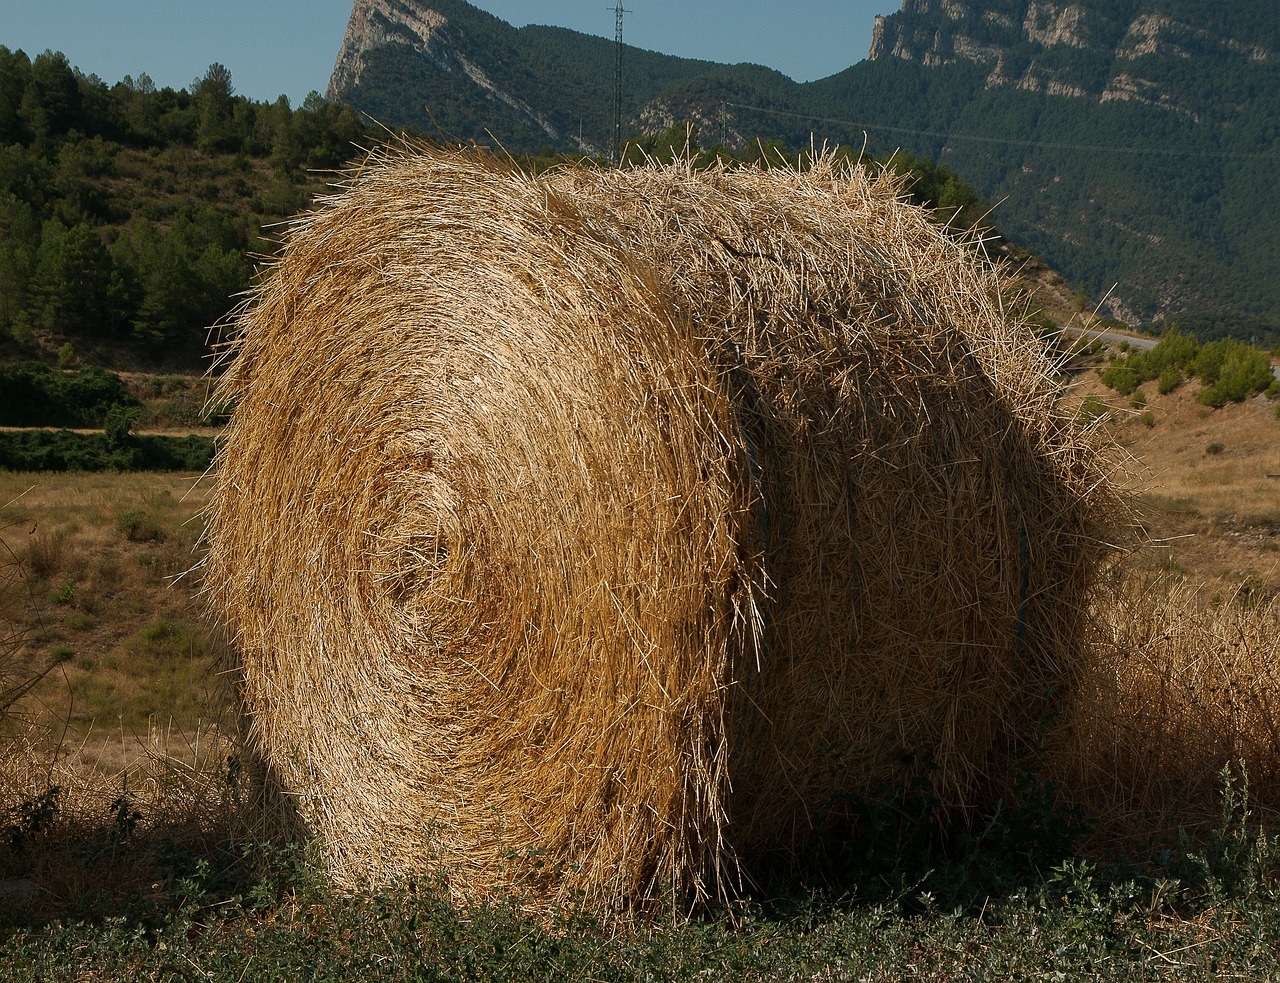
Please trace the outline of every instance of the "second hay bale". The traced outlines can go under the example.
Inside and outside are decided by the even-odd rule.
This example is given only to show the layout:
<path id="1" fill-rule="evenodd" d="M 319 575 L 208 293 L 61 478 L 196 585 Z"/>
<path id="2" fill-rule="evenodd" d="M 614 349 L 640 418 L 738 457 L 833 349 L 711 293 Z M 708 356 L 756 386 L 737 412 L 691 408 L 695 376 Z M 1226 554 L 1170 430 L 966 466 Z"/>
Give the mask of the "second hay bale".
<path id="1" fill-rule="evenodd" d="M 347 882 L 444 867 L 460 896 L 523 889 L 537 906 L 583 891 L 596 904 L 661 895 L 733 894 L 758 865 L 792 859 L 874 779 L 927 772 L 944 802 L 971 804 L 1046 711 L 1045 692 L 1074 682 L 1086 593 L 1110 496 L 1088 437 L 1056 410 L 1052 365 L 999 307 L 998 280 L 899 196 L 895 184 L 825 162 L 811 172 L 563 171 L 536 178 L 460 152 L 384 154 L 291 234 L 279 266 L 240 315 L 235 357 L 220 389 L 237 406 L 217 463 L 207 574 L 212 602 L 236 636 L 256 742 L 325 843 L 333 873 Z"/>

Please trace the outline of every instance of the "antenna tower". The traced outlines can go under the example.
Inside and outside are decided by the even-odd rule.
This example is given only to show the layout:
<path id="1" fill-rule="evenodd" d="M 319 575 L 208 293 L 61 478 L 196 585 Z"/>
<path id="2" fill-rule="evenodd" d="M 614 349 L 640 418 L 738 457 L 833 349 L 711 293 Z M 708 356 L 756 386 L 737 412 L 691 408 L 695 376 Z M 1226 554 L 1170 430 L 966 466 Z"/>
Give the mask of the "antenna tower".
<path id="1" fill-rule="evenodd" d="M 618 163 L 621 137 L 622 87 L 623 25 L 623 14 L 631 11 L 623 9 L 622 0 L 617 0 L 614 10 L 615 16 L 615 49 L 614 72 L 614 137 L 611 157 L 614 164 Z"/>

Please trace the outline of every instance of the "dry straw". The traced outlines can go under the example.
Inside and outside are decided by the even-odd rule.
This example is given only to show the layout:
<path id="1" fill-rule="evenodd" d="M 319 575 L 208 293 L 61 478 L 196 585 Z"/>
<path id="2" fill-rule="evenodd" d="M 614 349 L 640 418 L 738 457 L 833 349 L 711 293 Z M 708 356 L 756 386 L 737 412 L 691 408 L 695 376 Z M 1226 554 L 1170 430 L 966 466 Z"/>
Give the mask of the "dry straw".
<path id="1" fill-rule="evenodd" d="M 1254 815 L 1274 825 L 1280 813 L 1280 600 L 1261 600 L 1243 589 L 1209 609 L 1197 606 L 1193 587 L 1176 583 L 1139 584 L 1125 580 L 1117 590 L 1098 591 L 1099 626 L 1103 628 L 1097 666 L 1073 696 L 1067 713 L 1078 722 L 1054 769 L 1073 800 L 1090 808 L 1107 840 L 1098 847 L 1119 852 L 1161 836 L 1175 841 L 1176 831 L 1208 829 L 1221 819 L 1222 768 L 1245 769 Z"/>
<path id="2" fill-rule="evenodd" d="M 519 890 L 533 908 L 581 895 L 594 905 L 734 895 L 755 872 L 802 857 L 817 832 L 841 827 L 852 799 L 881 781 L 928 776 L 941 800 L 962 810 L 988 794 L 1052 708 L 1046 695 L 1076 685 L 1089 587 L 1114 502 L 1093 438 L 1058 408 L 1059 389 L 1041 345 L 1001 309 L 999 276 L 900 197 L 897 183 L 824 158 L 812 170 L 568 169 L 534 177 L 464 152 L 416 148 L 375 154 L 339 194 L 292 229 L 280 263 L 242 311 L 219 395 L 237 407 L 218 455 L 208 537 L 207 591 L 241 651 L 244 694 L 258 748 L 324 843 L 333 875 L 345 883 L 441 869 L 459 898 Z"/>

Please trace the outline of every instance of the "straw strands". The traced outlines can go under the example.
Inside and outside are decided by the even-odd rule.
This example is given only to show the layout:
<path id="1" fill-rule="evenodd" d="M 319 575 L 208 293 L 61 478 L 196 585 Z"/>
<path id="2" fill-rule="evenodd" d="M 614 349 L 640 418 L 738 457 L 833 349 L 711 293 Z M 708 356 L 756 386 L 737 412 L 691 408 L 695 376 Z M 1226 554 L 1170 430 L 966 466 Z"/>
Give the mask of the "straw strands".
<path id="1" fill-rule="evenodd" d="M 823 159 L 812 170 L 566 169 L 535 177 L 462 151 L 414 148 L 376 153 L 337 196 L 293 227 L 280 263 L 240 312 L 219 395 L 236 407 L 216 463 L 206 574 L 210 602 L 235 637 L 255 743 L 325 845 L 333 876 L 348 883 L 440 869 L 460 899 L 519 890 L 534 909 L 577 894 L 595 905 L 735 895 L 756 871 L 794 863 L 876 781 L 926 776 L 942 801 L 963 810 L 989 792 L 1050 710 L 1047 694 L 1072 688 L 1081 672 L 1087 594 L 1115 502 L 1092 436 L 1058 409 L 1053 367 L 1034 338 L 1000 308 L 1000 277 L 900 197 L 894 180 Z"/>

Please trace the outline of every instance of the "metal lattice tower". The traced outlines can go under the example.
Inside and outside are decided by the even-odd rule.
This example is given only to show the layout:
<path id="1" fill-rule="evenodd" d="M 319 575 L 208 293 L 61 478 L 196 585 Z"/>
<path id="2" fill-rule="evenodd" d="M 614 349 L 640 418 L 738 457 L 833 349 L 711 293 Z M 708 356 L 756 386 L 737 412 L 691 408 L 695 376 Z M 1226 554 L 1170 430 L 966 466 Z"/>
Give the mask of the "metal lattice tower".
<path id="1" fill-rule="evenodd" d="M 615 50 L 614 73 L 614 136 L 611 157 L 614 163 L 618 162 L 620 150 L 621 132 L 622 97 L 623 18 L 624 13 L 631 12 L 623 8 L 622 0 L 617 0 L 614 10 L 615 16 Z"/>

